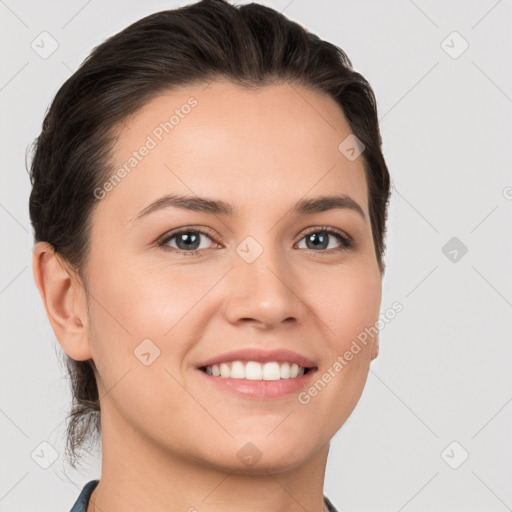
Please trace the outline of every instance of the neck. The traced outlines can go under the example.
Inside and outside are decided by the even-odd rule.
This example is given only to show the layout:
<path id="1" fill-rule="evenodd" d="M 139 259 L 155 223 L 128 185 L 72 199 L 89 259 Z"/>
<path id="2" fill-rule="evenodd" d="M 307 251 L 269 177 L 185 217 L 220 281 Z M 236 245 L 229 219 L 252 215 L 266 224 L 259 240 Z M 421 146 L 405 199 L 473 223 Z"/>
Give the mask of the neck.
<path id="1" fill-rule="evenodd" d="M 264 510 L 270 512 L 305 512 L 324 512 L 323 489 L 329 443 L 324 444 L 306 460 L 289 468 L 265 466 L 263 457 L 254 467 L 244 468 L 239 465 L 230 467 L 228 463 L 222 466 L 200 458 L 184 458 L 181 454 L 154 443 L 118 419 L 111 411 L 106 415 L 102 409 L 102 472 L 99 483 L 92 495 L 89 503 L 88 512 L 121 511 L 125 512 L 147 510 L 154 512 L 240 512 L 254 512 Z"/>

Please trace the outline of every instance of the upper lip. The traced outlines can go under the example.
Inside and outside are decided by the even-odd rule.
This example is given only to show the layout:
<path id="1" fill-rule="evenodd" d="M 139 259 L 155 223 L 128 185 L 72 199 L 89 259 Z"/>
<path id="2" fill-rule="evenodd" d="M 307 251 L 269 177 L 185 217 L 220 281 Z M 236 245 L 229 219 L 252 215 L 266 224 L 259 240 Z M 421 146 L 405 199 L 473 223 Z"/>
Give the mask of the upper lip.
<path id="1" fill-rule="evenodd" d="M 307 368 L 316 368 L 315 362 L 305 356 L 290 350 L 284 349 L 263 350 L 259 348 L 244 348 L 217 355 L 209 359 L 198 365 L 198 368 L 231 361 L 240 360 L 254 361 L 263 363 L 273 361 L 295 363 L 300 366 Z"/>

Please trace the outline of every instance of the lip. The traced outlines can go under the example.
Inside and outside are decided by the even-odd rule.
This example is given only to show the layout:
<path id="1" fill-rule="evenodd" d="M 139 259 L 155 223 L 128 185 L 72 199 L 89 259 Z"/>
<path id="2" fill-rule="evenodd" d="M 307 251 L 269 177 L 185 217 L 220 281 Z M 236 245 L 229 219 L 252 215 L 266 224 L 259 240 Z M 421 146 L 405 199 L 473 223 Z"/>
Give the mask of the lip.
<path id="1" fill-rule="evenodd" d="M 198 369 L 204 367 L 237 360 L 248 361 L 254 361 L 262 363 L 275 361 L 278 362 L 284 362 L 295 363 L 300 366 L 307 368 L 317 368 L 316 363 L 308 357 L 287 349 L 262 350 L 261 348 L 245 348 L 224 353 L 213 357 L 203 362 L 197 366 Z"/>
<path id="2" fill-rule="evenodd" d="M 312 370 L 300 377 L 270 381 L 260 380 L 251 380 L 231 378 L 223 378 L 219 376 L 210 375 L 200 370 L 196 370 L 202 375 L 199 379 L 203 379 L 224 392 L 230 392 L 242 398 L 263 401 L 271 399 L 283 398 L 287 399 L 292 394 L 296 394 L 310 386 L 314 375 L 319 371 L 317 369 Z"/>

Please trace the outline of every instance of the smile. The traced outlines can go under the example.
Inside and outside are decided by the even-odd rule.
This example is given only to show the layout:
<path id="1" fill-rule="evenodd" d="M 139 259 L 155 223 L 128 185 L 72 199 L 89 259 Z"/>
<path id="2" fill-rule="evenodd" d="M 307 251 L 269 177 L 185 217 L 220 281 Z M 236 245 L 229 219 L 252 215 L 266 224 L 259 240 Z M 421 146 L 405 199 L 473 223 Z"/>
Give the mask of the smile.
<path id="1" fill-rule="evenodd" d="M 208 374 L 216 377 L 225 378 L 272 381 L 300 377 L 307 373 L 311 369 L 299 365 L 295 363 L 270 361 L 262 364 L 256 361 L 246 361 L 237 360 L 230 362 L 225 362 L 199 368 Z"/>

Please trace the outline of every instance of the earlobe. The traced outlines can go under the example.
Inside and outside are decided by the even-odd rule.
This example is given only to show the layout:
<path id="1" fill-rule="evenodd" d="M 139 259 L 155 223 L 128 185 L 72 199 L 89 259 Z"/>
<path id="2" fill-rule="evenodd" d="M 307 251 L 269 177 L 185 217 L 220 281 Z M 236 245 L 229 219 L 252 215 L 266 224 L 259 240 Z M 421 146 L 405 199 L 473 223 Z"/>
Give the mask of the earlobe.
<path id="1" fill-rule="evenodd" d="M 70 274 L 63 264 L 61 258 L 47 242 L 37 242 L 34 246 L 33 251 L 32 266 L 35 282 L 41 296 L 50 323 L 59 343 L 68 356 L 75 360 L 86 360 L 92 358 L 88 336 L 87 321 L 87 310 L 85 296 L 85 291 L 76 276 Z"/>

